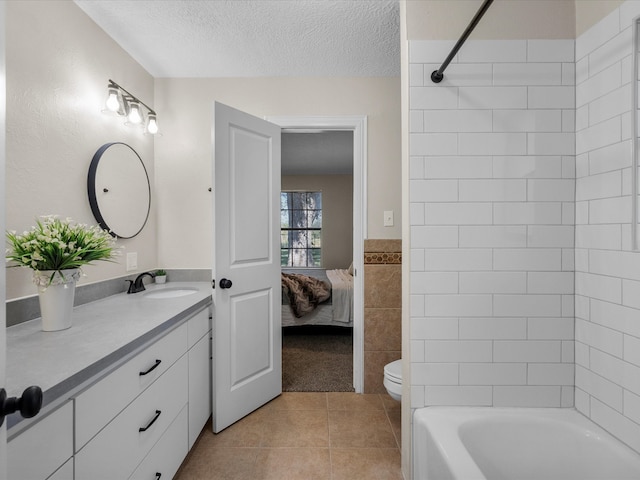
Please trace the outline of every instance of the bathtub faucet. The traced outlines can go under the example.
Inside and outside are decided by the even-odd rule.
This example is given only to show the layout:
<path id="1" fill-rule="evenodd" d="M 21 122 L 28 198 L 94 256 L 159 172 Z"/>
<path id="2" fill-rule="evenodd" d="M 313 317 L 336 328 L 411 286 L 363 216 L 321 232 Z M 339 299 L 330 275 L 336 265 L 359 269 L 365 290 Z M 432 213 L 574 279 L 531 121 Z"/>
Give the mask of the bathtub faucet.
<path id="1" fill-rule="evenodd" d="M 156 274 L 149 272 L 144 272 L 137 276 L 136 281 L 128 280 L 129 284 L 127 294 L 137 293 L 145 290 L 143 280 L 144 276 L 148 276 L 155 279 Z"/>

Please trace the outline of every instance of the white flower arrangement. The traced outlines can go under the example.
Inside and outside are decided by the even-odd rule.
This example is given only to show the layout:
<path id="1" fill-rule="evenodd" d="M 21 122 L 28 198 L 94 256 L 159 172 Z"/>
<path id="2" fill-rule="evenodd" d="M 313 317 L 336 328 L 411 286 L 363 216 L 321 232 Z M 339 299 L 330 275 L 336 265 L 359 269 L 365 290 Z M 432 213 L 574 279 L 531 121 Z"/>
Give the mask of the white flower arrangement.
<path id="1" fill-rule="evenodd" d="M 48 215 L 36 220 L 36 224 L 30 231 L 26 231 L 20 236 L 14 231 L 5 233 L 10 247 L 6 250 L 6 260 L 15 263 L 11 267 L 21 266 L 30 268 L 34 270 L 34 281 L 38 286 L 43 286 L 67 282 L 63 270 L 78 269 L 97 260 L 112 261 L 120 253 L 115 246 L 115 239 L 105 230 L 97 226 L 91 226 L 75 223 L 71 219 L 61 220 L 55 215 Z M 73 272 L 73 279 L 77 281 L 81 272 Z M 44 270 L 50 272 L 45 276 L 41 275 Z"/>

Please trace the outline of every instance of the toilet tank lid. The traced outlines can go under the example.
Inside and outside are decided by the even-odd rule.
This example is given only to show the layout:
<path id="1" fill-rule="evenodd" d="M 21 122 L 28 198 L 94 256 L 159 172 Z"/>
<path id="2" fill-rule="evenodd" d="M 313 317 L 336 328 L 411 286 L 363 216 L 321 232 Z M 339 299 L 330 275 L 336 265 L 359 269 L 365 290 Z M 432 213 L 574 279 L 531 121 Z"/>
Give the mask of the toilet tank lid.
<path id="1" fill-rule="evenodd" d="M 385 365 L 384 370 L 385 375 L 401 380 L 402 378 L 402 360 L 400 359 Z"/>

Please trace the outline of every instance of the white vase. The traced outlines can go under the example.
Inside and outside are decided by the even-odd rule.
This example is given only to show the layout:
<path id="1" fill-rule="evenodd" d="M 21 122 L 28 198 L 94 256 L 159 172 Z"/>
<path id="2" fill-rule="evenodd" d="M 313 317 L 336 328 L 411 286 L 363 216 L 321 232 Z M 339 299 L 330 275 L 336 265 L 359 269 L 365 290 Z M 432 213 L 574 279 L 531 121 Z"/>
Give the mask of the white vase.
<path id="1" fill-rule="evenodd" d="M 155 278 L 155 283 L 159 284 L 163 284 L 166 283 L 167 276 L 165 275 L 157 275 Z"/>
<path id="2" fill-rule="evenodd" d="M 36 271 L 34 274 L 34 280 L 38 288 L 42 325 L 42 331 L 57 331 L 67 329 L 72 326 L 72 316 L 74 301 L 76 283 L 80 276 L 80 272 L 77 268 L 59 271 Z"/>

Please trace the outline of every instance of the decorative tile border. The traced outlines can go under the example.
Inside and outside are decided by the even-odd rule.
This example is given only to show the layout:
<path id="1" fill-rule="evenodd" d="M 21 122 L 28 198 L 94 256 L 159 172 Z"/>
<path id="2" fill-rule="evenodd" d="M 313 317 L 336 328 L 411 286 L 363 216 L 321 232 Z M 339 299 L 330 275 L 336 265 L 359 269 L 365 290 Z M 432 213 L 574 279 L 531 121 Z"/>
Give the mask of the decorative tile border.
<path id="1" fill-rule="evenodd" d="M 364 261 L 365 265 L 374 264 L 389 264 L 400 265 L 402 262 L 402 252 L 369 252 L 364 254 Z"/>
<path id="2" fill-rule="evenodd" d="M 402 241 L 399 239 L 367 239 L 364 243 L 364 263 L 382 265 L 386 264 L 391 265 L 400 265 L 402 262 Z"/>

